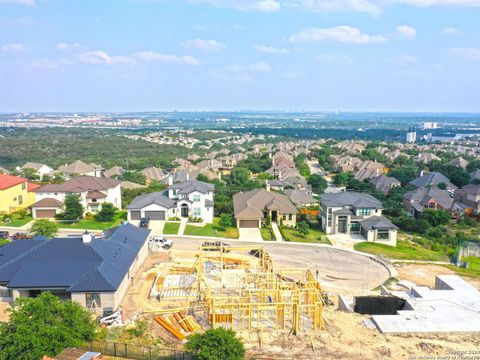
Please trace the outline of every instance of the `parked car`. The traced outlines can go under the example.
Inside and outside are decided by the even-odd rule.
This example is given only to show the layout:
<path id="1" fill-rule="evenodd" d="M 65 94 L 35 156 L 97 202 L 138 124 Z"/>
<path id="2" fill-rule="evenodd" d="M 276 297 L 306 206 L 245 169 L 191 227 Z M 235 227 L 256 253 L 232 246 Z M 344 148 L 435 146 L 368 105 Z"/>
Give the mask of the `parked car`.
<path id="1" fill-rule="evenodd" d="M 148 217 L 143 217 L 145 218 L 141 218 L 139 226 L 141 227 L 148 228 L 150 222 L 150 218 Z"/>
<path id="2" fill-rule="evenodd" d="M 229 252 L 230 244 L 220 241 L 215 241 L 213 242 L 205 242 L 201 245 L 204 247 L 208 247 L 209 248 L 205 250 L 212 251 L 216 251 Z"/>
<path id="3" fill-rule="evenodd" d="M 154 236 L 149 239 L 149 242 L 150 246 L 153 246 L 162 248 L 167 250 L 171 248 L 173 245 L 173 241 L 169 239 L 166 239 L 160 236 Z"/>
<path id="4" fill-rule="evenodd" d="M 8 239 L 9 237 L 9 232 L 7 231 L 0 231 L 0 239 Z"/>

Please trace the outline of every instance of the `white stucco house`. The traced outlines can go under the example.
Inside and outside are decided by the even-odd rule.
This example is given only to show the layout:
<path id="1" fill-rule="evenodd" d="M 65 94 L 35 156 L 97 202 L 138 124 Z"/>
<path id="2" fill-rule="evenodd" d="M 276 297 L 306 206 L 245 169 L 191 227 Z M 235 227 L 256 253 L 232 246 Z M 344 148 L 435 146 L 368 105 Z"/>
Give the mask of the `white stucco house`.
<path id="1" fill-rule="evenodd" d="M 54 171 L 54 169 L 46 164 L 30 162 L 26 162 L 20 169 L 17 170 L 22 170 L 31 169 L 35 171 L 35 172 L 39 177 L 41 180 L 46 175 L 52 175 Z"/>
<path id="2" fill-rule="evenodd" d="M 214 213 L 213 207 L 214 203 L 214 185 L 209 183 L 193 180 L 188 180 L 183 182 L 170 185 L 167 190 L 161 192 L 157 192 L 140 195 L 133 200 L 131 204 L 127 206 L 128 212 L 128 220 L 131 221 L 139 220 L 144 217 L 148 217 L 151 220 L 167 220 L 171 218 L 200 218 L 205 223 L 213 223 Z"/>
<path id="3" fill-rule="evenodd" d="M 330 235 L 359 235 L 369 242 L 377 242 L 389 245 L 396 246 L 397 234 L 397 227 L 386 218 L 382 216 L 383 206 L 379 200 L 368 194 L 353 192 L 342 192 L 340 193 L 330 193 L 320 195 L 320 212 L 323 230 Z"/>
<path id="4" fill-rule="evenodd" d="M 40 187 L 34 190 L 36 201 L 31 207 L 33 218 L 54 218 L 57 213 L 61 212 L 64 204 L 65 198 L 67 194 L 76 194 L 80 196 L 80 199 L 85 212 L 96 213 L 101 209 L 101 204 L 106 202 L 111 203 L 118 209 L 122 208 L 120 181 L 108 178 L 101 178 L 90 176 L 77 176 L 61 184 L 48 184 Z"/>

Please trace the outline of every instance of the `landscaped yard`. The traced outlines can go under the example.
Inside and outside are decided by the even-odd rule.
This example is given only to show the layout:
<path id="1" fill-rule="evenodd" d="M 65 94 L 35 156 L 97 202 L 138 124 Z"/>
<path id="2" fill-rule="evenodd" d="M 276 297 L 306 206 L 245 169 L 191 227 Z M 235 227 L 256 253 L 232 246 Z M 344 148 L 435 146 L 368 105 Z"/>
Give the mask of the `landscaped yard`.
<path id="1" fill-rule="evenodd" d="M 164 223 L 163 234 L 167 234 L 174 235 L 178 234 L 179 226 L 180 228 L 180 223 L 178 222 L 166 222 L 165 225 Z"/>
<path id="2" fill-rule="evenodd" d="M 309 233 L 306 235 L 301 234 L 298 230 L 287 228 L 282 228 L 281 231 L 285 241 L 299 242 L 314 243 L 318 243 L 331 244 L 326 235 L 323 231 L 321 231 L 314 229 L 309 229 Z"/>
<path id="3" fill-rule="evenodd" d="M 187 225 L 184 232 L 184 235 L 198 236 L 215 237 L 219 237 L 237 239 L 239 236 L 239 232 L 237 228 L 231 227 L 225 228 L 221 227 L 218 223 L 219 219 L 215 218 L 213 224 L 207 224 L 203 227 L 191 225 Z"/>
<path id="4" fill-rule="evenodd" d="M 30 214 L 26 215 L 23 219 L 20 218 L 20 214 L 16 213 L 13 213 L 9 215 L 13 216 L 12 217 L 12 221 L 10 222 L 4 222 L 0 221 L 0 226 L 20 227 L 28 223 L 33 220 Z"/>
<path id="5" fill-rule="evenodd" d="M 260 231 L 261 235 L 263 240 L 267 241 L 271 241 L 276 239 L 272 236 L 272 234 L 270 230 L 265 228 L 261 228 Z"/>
<path id="6" fill-rule="evenodd" d="M 465 257 L 467 258 L 462 258 L 461 260 L 466 262 L 469 266 L 466 268 L 459 268 L 452 265 L 449 265 L 450 268 L 455 271 L 460 275 L 479 277 L 480 277 L 480 258 L 476 257 Z"/>
<path id="7" fill-rule="evenodd" d="M 59 224 L 60 228 L 82 229 L 97 230 L 105 230 L 112 227 L 119 225 L 125 220 L 126 211 L 119 211 L 111 222 L 100 222 L 93 219 L 90 220 L 84 219 L 72 224 L 62 223 Z"/>
<path id="8" fill-rule="evenodd" d="M 412 260 L 441 261 L 449 261 L 449 258 L 445 254 L 427 249 L 413 243 L 405 241 L 397 241 L 397 246 L 395 247 L 383 244 L 368 242 L 362 242 L 354 245 L 355 250 L 372 254 L 377 255 L 385 256 L 393 259 Z"/>

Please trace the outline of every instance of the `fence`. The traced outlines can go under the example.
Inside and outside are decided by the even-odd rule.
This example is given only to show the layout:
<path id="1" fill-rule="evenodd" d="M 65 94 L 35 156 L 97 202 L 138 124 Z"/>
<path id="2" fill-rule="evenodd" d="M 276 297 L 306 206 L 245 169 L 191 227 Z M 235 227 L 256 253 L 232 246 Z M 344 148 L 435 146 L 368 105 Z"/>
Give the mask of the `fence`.
<path id="1" fill-rule="evenodd" d="M 111 342 L 95 341 L 88 342 L 85 342 L 80 348 L 87 351 L 93 351 L 102 353 L 103 355 L 119 357 L 128 359 L 145 360 L 195 360 L 196 358 L 194 354 L 189 352 L 166 348 L 158 348 Z"/>

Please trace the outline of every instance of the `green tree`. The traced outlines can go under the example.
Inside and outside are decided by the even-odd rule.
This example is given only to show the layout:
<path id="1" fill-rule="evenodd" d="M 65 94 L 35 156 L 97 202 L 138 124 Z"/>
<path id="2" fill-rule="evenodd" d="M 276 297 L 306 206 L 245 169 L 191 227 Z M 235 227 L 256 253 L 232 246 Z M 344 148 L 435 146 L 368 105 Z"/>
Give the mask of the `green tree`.
<path id="1" fill-rule="evenodd" d="M 302 221 L 302 222 L 297 223 L 297 228 L 300 233 L 301 234 L 305 236 L 309 234 L 310 229 L 309 225 L 306 221 Z"/>
<path id="2" fill-rule="evenodd" d="M 198 360 L 242 360 L 245 356 L 245 349 L 243 344 L 240 339 L 237 338 L 235 333 L 233 330 L 222 328 L 208 329 L 204 334 L 195 334 L 188 337 L 188 341 L 185 345 L 185 349 L 196 352 Z"/>
<path id="3" fill-rule="evenodd" d="M 431 226 L 436 226 L 448 224 L 451 219 L 451 215 L 448 211 L 442 210 L 438 210 L 428 209 L 422 212 L 422 219 L 426 220 Z"/>
<path id="4" fill-rule="evenodd" d="M 219 224 L 220 226 L 225 227 L 233 227 L 235 223 L 233 218 L 230 214 L 224 213 L 220 215 Z"/>
<path id="5" fill-rule="evenodd" d="M 80 196 L 81 195 L 69 194 L 67 196 L 66 194 L 64 205 L 65 203 L 65 211 L 62 217 L 66 220 L 75 220 L 82 217 L 84 209 L 81 203 Z"/>
<path id="6" fill-rule="evenodd" d="M 51 221 L 47 219 L 38 219 L 33 222 L 33 223 L 30 229 L 30 233 L 34 236 L 43 236 L 51 238 L 52 237 L 56 236 L 58 229 L 59 228 L 58 223 Z"/>
<path id="7" fill-rule="evenodd" d="M 112 221 L 118 209 L 111 203 L 106 202 L 101 204 L 101 210 L 95 215 L 95 219 L 98 221 L 103 222 L 108 222 Z"/>
<path id="8" fill-rule="evenodd" d="M 249 183 L 250 179 L 251 173 L 247 168 L 241 167 L 236 167 L 232 169 L 232 170 L 229 177 L 229 184 L 233 185 L 234 186 L 242 187 Z"/>
<path id="9" fill-rule="evenodd" d="M 401 182 L 403 183 L 407 183 L 414 179 L 418 176 L 419 172 L 419 168 L 412 166 L 402 166 L 404 167 L 399 167 L 391 170 L 389 171 L 388 176 L 393 177 L 397 179 Z"/>
<path id="10" fill-rule="evenodd" d="M 30 181 L 39 180 L 40 178 L 38 174 L 37 175 L 37 171 L 32 168 L 26 168 L 21 171 L 21 172 L 23 176 L 24 177 Z"/>
<path id="11" fill-rule="evenodd" d="M 144 175 L 142 173 L 134 171 L 127 171 L 118 177 L 119 180 L 125 181 L 129 181 L 135 183 L 144 185 L 146 183 L 146 179 Z"/>
<path id="12" fill-rule="evenodd" d="M 84 341 L 90 340 L 94 337 L 95 326 L 90 313 L 78 304 L 71 301 L 62 302 L 59 298 L 48 292 L 44 292 L 35 298 L 17 298 L 12 309 L 9 310 L 9 322 L 0 323 L 0 360 L 35 360 L 40 359 L 45 355 L 52 357 L 57 355 L 67 347 L 77 347 Z"/>
<path id="13" fill-rule="evenodd" d="M 336 174 L 333 178 L 333 181 L 335 185 L 346 185 L 351 177 L 351 174 L 344 172 Z"/>
<path id="14" fill-rule="evenodd" d="M 319 174 L 314 174 L 312 175 L 311 175 L 308 181 L 308 182 L 317 193 L 323 193 L 327 187 L 327 181 Z"/>

